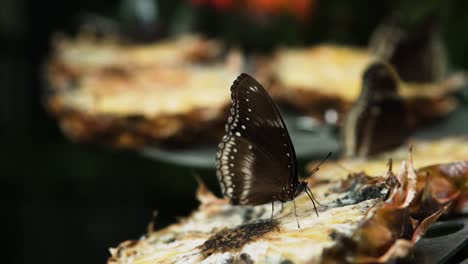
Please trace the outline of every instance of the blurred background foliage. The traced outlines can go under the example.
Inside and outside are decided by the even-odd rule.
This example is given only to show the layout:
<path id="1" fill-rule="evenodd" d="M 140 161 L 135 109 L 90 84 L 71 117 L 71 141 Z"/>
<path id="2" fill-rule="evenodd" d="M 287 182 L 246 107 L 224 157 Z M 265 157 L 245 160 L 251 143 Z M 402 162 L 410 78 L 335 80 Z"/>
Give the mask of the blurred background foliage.
<path id="1" fill-rule="evenodd" d="M 194 31 L 225 40 L 233 47 L 241 47 L 249 51 L 268 51 L 278 45 L 303 45 L 327 41 L 353 45 L 366 45 L 372 30 L 385 18 L 397 12 L 409 26 L 428 14 L 435 13 L 439 16 L 444 39 L 453 68 L 468 68 L 468 2 L 432 0 L 424 1 L 348 1 L 344 0 L 304 1 L 306 5 L 284 12 L 275 10 L 275 1 L 259 1 L 257 6 L 247 4 L 234 7 L 230 1 L 159 1 L 153 13 L 149 13 L 143 29 L 140 20 L 135 18 L 127 1 L 100 0 L 60 1 L 2 0 L 0 11 L 0 81 L 1 92 L 0 115 L 1 137 L 0 170 L 1 203 L 6 205 L 1 216 L 6 222 L 1 231 L 7 243 L 6 263 L 104 263 L 108 256 L 108 248 L 126 239 L 136 239 L 144 232 L 154 209 L 159 211 L 156 228 L 163 227 L 180 216 L 187 215 L 197 204 L 195 199 L 196 181 L 192 176 L 194 172 L 201 175 L 212 189 L 217 189 L 214 173 L 178 167 L 147 159 L 133 152 L 71 142 L 62 135 L 54 120 L 45 111 L 41 104 L 41 91 L 43 83 L 42 66 L 50 49 L 51 36 L 58 31 L 76 35 L 78 26 L 87 21 L 104 20 L 104 31 L 112 31 L 116 22 L 133 41 L 146 41 L 186 31 Z"/>

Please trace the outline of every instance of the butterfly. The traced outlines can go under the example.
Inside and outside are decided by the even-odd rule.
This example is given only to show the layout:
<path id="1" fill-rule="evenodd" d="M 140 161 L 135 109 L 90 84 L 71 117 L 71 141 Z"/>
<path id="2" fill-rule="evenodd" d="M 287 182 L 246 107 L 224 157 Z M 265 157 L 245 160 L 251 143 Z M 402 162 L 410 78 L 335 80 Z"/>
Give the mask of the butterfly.
<path id="1" fill-rule="evenodd" d="M 341 133 L 341 141 L 344 148 L 344 156 L 348 158 L 369 156 L 401 145 L 407 138 L 410 133 L 408 110 L 404 100 L 398 93 L 399 79 L 395 70 L 388 64 L 381 62 L 375 62 L 370 64 L 363 74 L 361 92 L 358 98 L 346 115 Z"/>
<path id="2" fill-rule="evenodd" d="M 285 202 L 293 201 L 297 221 L 295 198 L 303 192 L 307 193 L 313 204 L 317 217 L 318 213 L 315 205 L 316 201 L 306 181 L 298 181 L 298 167 L 295 150 L 284 122 L 275 104 L 261 84 L 248 74 L 242 73 L 234 82 L 231 87 L 232 104 L 229 117 L 225 129 L 226 133 L 219 144 L 216 159 L 216 173 L 224 196 L 229 198 L 232 205 L 259 205 L 271 202 L 273 215 L 275 201 Z M 318 171 L 318 165 L 314 171 Z"/>

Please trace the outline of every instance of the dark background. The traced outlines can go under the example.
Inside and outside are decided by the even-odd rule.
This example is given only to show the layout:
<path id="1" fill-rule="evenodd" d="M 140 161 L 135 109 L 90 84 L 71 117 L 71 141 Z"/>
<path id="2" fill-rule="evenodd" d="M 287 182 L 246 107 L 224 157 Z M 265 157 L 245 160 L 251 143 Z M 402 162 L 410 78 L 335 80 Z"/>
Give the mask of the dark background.
<path id="1" fill-rule="evenodd" d="M 158 209 L 157 229 L 166 225 L 178 217 L 187 215 L 197 204 L 194 198 L 196 183 L 192 175 L 197 171 L 213 189 L 217 190 L 214 172 L 179 167 L 148 159 L 132 151 L 116 150 L 101 146 L 73 143 L 63 136 L 56 123 L 45 111 L 41 104 L 42 77 L 41 67 L 49 51 L 52 34 L 59 31 L 74 35 L 83 14 L 92 13 L 119 18 L 118 1 L 1 0 L 0 7 L 0 179 L 2 214 L 2 238 L 7 244 L 6 257 L 3 253 L 2 263 L 59 263 L 104 263 L 109 255 L 108 248 L 128 239 L 135 239 L 145 232 L 153 210 Z M 403 1 L 315 1 L 311 19 L 303 23 L 281 18 L 267 28 L 244 27 L 246 22 L 237 16 L 204 8 L 192 8 L 188 1 L 159 1 L 160 13 L 157 36 L 165 36 L 176 20 L 185 21 L 185 28 L 220 37 L 234 44 L 240 44 L 249 50 L 267 50 L 277 44 L 308 44 L 327 41 L 356 45 L 366 45 L 370 33 L 381 20 L 397 9 L 407 18 L 416 18 L 420 15 L 434 10 L 440 15 L 444 40 L 448 50 L 452 68 L 468 68 L 468 53 L 465 49 L 468 45 L 468 1 L 420 1 L 408 4 Z M 257 29 L 270 33 L 259 36 Z"/>

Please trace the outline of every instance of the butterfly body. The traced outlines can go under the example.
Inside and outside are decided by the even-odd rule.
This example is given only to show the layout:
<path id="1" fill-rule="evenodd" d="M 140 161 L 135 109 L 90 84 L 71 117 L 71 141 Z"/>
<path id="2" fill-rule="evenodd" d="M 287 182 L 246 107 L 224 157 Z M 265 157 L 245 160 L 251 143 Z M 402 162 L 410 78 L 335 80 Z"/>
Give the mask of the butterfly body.
<path id="1" fill-rule="evenodd" d="M 231 88 L 232 104 L 228 121 L 225 128 L 226 133 L 218 147 L 217 158 L 217 176 L 224 196 L 229 198 L 231 204 L 238 205 L 260 205 L 277 201 L 284 202 L 292 201 L 305 190 L 307 192 L 307 182 L 298 180 L 296 153 L 283 120 L 273 101 L 263 87 L 253 78 L 246 74 L 241 74 L 234 82 Z"/>
<path id="2" fill-rule="evenodd" d="M 350 110 L 347 115 L 342 130 L 342 141 L 345 152 L 344 154 L 347 158 L 358 157 L 364 157 L 375 154 L 390 149 L 399 145 L 405 140 L 409 132 L 407 117 L 407 111 L 405 103 L 398 93 L 398 78 L 396 74 L 390 66 L 383 63 L 377 62 L 370 65 L 364 73 L 361 93 L 357 101 Z"/>

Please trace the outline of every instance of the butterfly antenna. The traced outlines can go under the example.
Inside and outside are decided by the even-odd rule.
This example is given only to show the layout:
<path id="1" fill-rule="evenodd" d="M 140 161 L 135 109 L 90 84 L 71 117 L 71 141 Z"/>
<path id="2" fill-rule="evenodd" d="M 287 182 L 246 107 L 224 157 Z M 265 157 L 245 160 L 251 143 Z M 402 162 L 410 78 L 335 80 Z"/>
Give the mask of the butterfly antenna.
<path id="1" fill-rule="evenodd" d="M 309 174 L 309 175 L 304 178 L 305 179 L 311 176 L 316 173 L 319 169 L 319 168 L 332 154 L 332 152 L 329 152 L 327 156 L 317 165 L 315 167 Z"/>
<path id="2" fill-rule="evenodd" d="M 298 220 L 296 206 L 295 199 L 293 199 L 294 208 L 294 212 L 298 228 L 299 230 L 300 228 L 300 226 Z"/>

